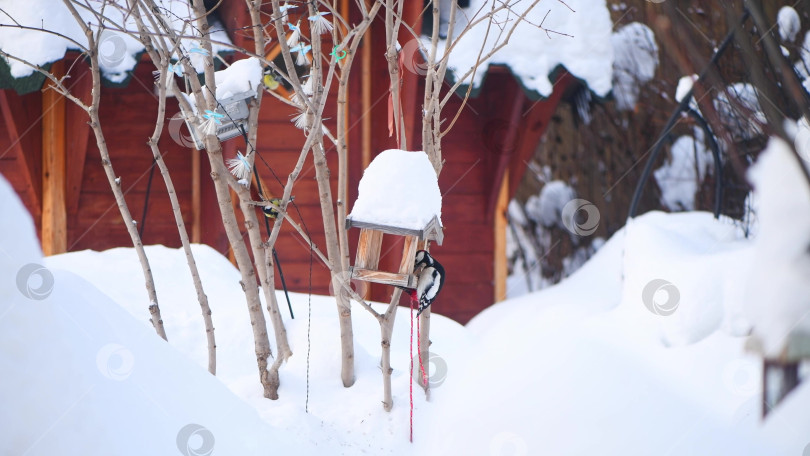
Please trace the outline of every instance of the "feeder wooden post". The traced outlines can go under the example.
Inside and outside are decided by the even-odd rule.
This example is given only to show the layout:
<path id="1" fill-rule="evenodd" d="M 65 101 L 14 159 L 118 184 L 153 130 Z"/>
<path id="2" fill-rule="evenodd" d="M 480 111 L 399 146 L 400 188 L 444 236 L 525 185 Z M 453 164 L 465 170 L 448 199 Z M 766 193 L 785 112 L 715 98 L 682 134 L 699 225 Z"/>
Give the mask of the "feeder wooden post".
<path id="1" fill-rule="evenodd" d="M 354 266 L 350 268 L 351 279 L 412 289 L 416 287 L 417 278 L 414 273 L 416 250 L 427 249 L 430 240 L 435 240 L 441 245 L 443 238 L 443 230 L 436 216 L 422 230 L 357 221 L 347 216 L 346 229 L 354 227 L 361 229 Z M 397 309 L 402 292 L 401 288 L 394 288 L 389 305 L 385 313 L 377 315 L 381 329 L 381 368 L 383 375 L 383 387 L 384 393 L 383 406 L 386 411 L 390 411 L 393 406 L 391 386 L 390 343 Z M 403 254 L 397 272 L 378 271 L 381 246 L 384 234 L 404 236 Z M 430 308 L 422 312 L 419 318 L 420 334 L 419 333 L 420 354 L 426 373 L 429 379 L 429 354 Z M 419 374 L 418 383 L 429 397 L 429 380 L 426 385 Z M 419 363 L 415 363 L 417 370 Z"/>

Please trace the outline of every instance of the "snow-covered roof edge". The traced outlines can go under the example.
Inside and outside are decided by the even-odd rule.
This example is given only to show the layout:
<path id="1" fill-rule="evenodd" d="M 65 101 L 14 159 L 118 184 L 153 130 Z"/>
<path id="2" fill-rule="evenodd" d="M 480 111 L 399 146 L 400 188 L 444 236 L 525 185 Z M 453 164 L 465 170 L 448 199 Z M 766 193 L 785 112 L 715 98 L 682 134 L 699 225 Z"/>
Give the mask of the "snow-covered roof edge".
<path id="1" fill-rule="evenodd" d="M 587 8 L 578 8 L 575 12 L 563 4 L 552 3 L 541 6 L 511 4 L 508 8 L 496 10 L 494 18 L 495 23 L 502 24 L 512 23 L 518 15 L 527 14 L 524 20 L 513 30 L 509 28 L 503 32 L 511 32 L 508 44 L 480 63 L 479 67 L 463 85 L 464 92 L 472 84 L 474 95 L 479 92 L 484 78 L 493 66 L 506 66 L 517 79 L 528 96 L 533 99 L 548 97 L 553 93 L 555 82 L 562 69 L 584 84 L 599 98 L 607 98 L 612 87 L 613 48 L 610 39 L 612 35 L 612 22 L 604 0 L 592 0 Z M 486 0 L 471 0 L 469 7 L 458 9 L 454 33 L 462 33 L 458 41 L 440 39 L 437 50 L 439 58 L 444 54 L 448 41 L 452 41 L 452 51 L 448 58 L 448 78 L 455 80 L 467 73 L 476 61 L 503 42 L 504 36 L 499 33 L 490 33 L 487 20 L 482 20 L 481 11 L 486 10 Z M 430 48 L 430 38 L 422 36 L 420 41 L 423 47 Z M 419 47 L 406 45 L 403 49 L 415 52 Z M 461 32 L 471 20 L 475 24 L 472 28 Z M 533 10 L 525 12 L 531 6 Z"/>
<path id="2" fill-rule="evenodd" d="M 492 71 L 507 71 L 520 87 L 522 91 L 529 100 L 533 102 L 550 98 L 551 94 L 545 95 L 527 86 L 521 78 L 508 65 L 502 64 L 491 64 L 484 68 L 480 68 L 478 72 L 483 72 L 483 76 L 479 85 L 473 87 L 470 91 L 470 98 L 477 98 L 482 92 L 487 82 L 488 77 Z M 549 79 L 555 82 L 555 87 L 558 79 L 566 75 L 586 87 L 588 87 L 587 81 L 577 77 L 569 71 L 562 64 L 558 64 L 548 75 Z M 465 96 L 470 84 L 466 82 L 458 86 L 455 93 L 461 97 Z M 452 85 L 457 82 L 455 75 L 452 71 L 448 71 L 446 75 L 445 80 Z M 608 98 L 608 95 L 602 95 L 594 94 L 595 98 L 599 100 L 604 100 Z"/>
<path id="3" fill-rule="evenodd" d="M 86 47 L 87 40 L 83 31 L 62 2 L 57 0 L 29 0 L 8 5 L 0 16 L 0 33 L 0 49 L 10 55 L 25 59 L 28 63 L 48 69 L 50 65 L 65 58 L 68 53 L 81 50 L 70 39 Z M 135 69 L 145 51 L 142 42 L 127 33 L 104 27 L 100 34 L 98 46 L 99 64 L 104 85 L 120 87 L 129 85 Z M 0 58 L 0 89 L 12 89 L 22 95 L 41 89 L 45 77 L 27 64 L 17 60 Z M 184 0 L 157 0 L 157 4 L 170 24 L 182 35 L 188 35 L 183 18 L 192 18 L 193 14 L 189 3 Z M 229 54 L 234 51 L 228 46 L 232 44 L 223 23 L 213 16 L 210 21 L 211 28 L 209 35 L 212 41 L 212 49 L 215 54 Z M 137 30 L 133 17 L 124 14 L 127 10 L 124 4 L 118 8 L 109 8 L 105 13 L 116 23 L 122 23 L 125 30 L 133 31 Z M 96 31 L 99 27 L 95 15 L 88 9 L 79 9 L 80 16 Z M 183 57 L 190 57 L 195 68 L 201 73 L 203 68 L 201 55 L 191 54 Z M 198 45 L 199 38 L 181 38 L 183 45 L 188 50 Z M 222 65 L 214 59 L 216 67 Z M 15 23 L 29 28 L 16 27 Z M 37 28 L 44 27 L 44 31 Z"/>

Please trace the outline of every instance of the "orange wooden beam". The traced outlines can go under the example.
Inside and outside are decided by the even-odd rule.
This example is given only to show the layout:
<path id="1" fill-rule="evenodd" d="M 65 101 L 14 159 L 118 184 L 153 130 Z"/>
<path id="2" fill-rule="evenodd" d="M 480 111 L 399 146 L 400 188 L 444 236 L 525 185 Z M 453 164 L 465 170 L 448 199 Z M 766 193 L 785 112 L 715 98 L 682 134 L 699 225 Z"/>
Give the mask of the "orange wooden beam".
<path id="1" fill-rule="evenodd" d="M 52 255 L 65 252 L 67 248 L 66 195 L 66 134 L 65 127 L 66 99 L 54 90 L 49 83 L 42 93 L 42 196 L 42 246 L 44 255 Z M 60 61 L 53 64 L 51 71 L 55 76 L 59 77 L 64 74 L 64 63 Z"/>
<path id="2" fill-rule="evenodd" d="M 494 302 L 498 302 L 506 299 L 507 289 L 508 264 L 507 260 L 506 241 L 506 232 L 508 224 L 507 217 L 507 210 L 510 199 L 509 190 L 509 177 L 508 172 L 502 180 L 495 210 L 494 233 Z"/>

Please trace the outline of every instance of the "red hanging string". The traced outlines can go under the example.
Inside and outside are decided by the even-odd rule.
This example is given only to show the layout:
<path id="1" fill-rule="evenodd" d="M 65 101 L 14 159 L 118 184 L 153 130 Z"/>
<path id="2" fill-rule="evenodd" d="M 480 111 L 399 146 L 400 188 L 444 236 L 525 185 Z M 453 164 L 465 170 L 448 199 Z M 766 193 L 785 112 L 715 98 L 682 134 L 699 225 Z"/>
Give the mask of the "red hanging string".
<path id="1" fill-rule="evenodd" d="M 413 367 L 414 369 L 413 357 L 411 355 L 410 368 L 410 442 L 413 443 Z M 410 346 L 409 353 L 412 355 L 413 349 L 413 318 L 414 302 L 411 298 L 410 303 L 410 318 L 411 322 L 410 341 Z"/>

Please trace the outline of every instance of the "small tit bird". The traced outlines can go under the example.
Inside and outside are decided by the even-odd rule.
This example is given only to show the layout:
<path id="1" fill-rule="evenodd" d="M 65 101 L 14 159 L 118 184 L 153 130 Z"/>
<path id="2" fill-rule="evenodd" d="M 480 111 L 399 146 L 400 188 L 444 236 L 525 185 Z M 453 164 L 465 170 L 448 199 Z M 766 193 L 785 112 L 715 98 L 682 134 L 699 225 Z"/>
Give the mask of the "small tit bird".
<path id="1" fill-rule="evenodd" d="M 266 206 L 262 208 L 262 210 L 266 217 L 273 219 L 277 218 L 278 214 L 277 210 L 271 206 Z M 281 202 L 281 198 L 273 198 L 268 201 L 276 206 L 280 206 Z M 292 196 L 289 201 L 293 201 L 296 197 Z"/>
<path id="2" fill-rule="evenodd" d="M 277 89 L 280 84 L 277 79 L 277 76 L 269 66 L 264 71 L 263 80 L 262 78 L 263 83 L 267 89 L 272 91 Z"/>

